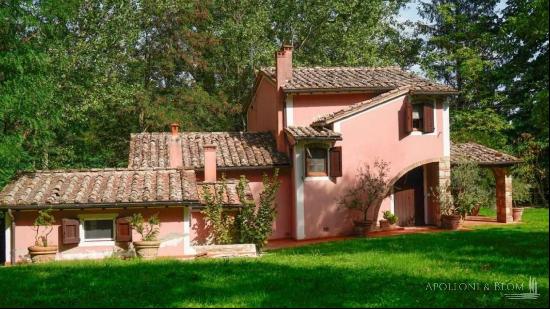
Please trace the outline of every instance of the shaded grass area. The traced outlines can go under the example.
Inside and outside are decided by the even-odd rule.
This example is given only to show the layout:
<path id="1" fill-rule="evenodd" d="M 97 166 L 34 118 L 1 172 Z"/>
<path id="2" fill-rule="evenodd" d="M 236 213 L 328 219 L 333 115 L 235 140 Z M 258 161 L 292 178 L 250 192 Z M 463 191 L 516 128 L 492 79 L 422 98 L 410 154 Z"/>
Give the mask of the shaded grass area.
<path id="1" fill-rule="evenodd" d="M 401 306 L 414 307 L 431 306 L 474 307 L 548 307 L 548 237 L 548 209 L 527 209 L 524 214 L 524 223 L 499 227 L 485 227 L 466 232 L 447 232 L 366 239 L 356 239 L 308 246 L 300 248 L 272 251 L 257 259 L 207 260 L 188 261 L 160 260 L 151 262 L 106 260 L 100 261 L 68 262 L 0 268 L 0 306 L 123 307 L 212 307 L 267 306 L 284 307 Z M 507 293 L 527 292 L 529 277 L 537 278 L 539 300 L 508 300 L 503 295 Z M 481 291 L 433 290 L 433 283 L 463 283 L 480 283 Z M 498 283 L 523 284 L 524 291 L 510 291 L 498 290 Z M 486 284 L 490 290 L 483 290 Z"/>

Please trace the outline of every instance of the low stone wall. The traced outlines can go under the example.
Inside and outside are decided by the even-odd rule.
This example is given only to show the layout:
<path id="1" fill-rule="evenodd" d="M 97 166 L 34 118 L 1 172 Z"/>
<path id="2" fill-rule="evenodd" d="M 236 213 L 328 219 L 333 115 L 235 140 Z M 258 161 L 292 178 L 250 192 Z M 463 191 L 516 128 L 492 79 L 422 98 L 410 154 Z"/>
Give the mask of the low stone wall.
<path id="1" fill-rule="evenodd" d="M 194 248 L 196 252 L 196 257 L 219 257 L 225 258 L 232 257 L 257 257 L 257 252 L 255 244 L 231 244 L 229 245 L 213 245 L 195 246 Z"/>

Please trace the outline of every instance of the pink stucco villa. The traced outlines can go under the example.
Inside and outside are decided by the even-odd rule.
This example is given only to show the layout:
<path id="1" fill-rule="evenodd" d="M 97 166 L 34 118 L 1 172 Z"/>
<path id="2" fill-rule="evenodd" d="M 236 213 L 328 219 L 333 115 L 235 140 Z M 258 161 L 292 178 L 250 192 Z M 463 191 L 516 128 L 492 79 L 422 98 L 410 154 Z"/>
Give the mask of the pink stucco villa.
<path id="1" fill-rule="evenodd" d="M 33 245 L 32 223 L 39 209 L 52 207 L 56 220 L 52 239 L 59 247 L 58 259 L 97 258 L 110 255 L 116 248 L 126 248 L 135 235 L 119 219 L 135 212 L 147 214 L 159 213 L 161 222 L 161 256 L 193 255 L 196 246 L 205 243 L 208 234 L 202 214 L 201 187 L 218 181 L 223 173 L 230 180 L 245 174 L 250 181 L 250 192 L 256 200 L 260 191 L 262 174 L 278 167 L 282 184 L 276 200 L 277 214 L 271 239 L 311 239 L 351 234 L 357 213 L 338 205 L 338 198 L 354 181 L 359 167 L 379 159 L 389 162 L 392 181 L 392 194 L 368 215 L 375 221 L 383 211 L 390 210 L 400 217 L 399 226 L 440 225 L 439 205 L 429 194 L 430 188 L 448 180 L 452 163 L 461 159 L 471 160 L 494 171 L 497 188 L 497 219 L 501 222 L 511 222 L 511 177 L 506 168 L 517 162 L 516 158 L 473 143 L 451 144 L 449 133 L 449 103 L 456 91 L 452 88 L 427 80 L 396 67 L 324 67 L 294 68 L 292 64 L 292 47 L 284 46 L 276 54 L 275 67 L 258 70 L 253 89 L 253 95 L 246 108 L 247 132 L 186 132 L 174 124 L 170 132 L 135 133 L 131 134 L 128 169 L 47 170 L 21 173 L 0 192 L 0 209 L 5 213 L 0 232 L 0 262 L 13 263 L 26 258 L 28 246 Z M 235 192 L 235 182 L 230 181 L 226 206 L 230 209 L 239 208 L 239 202 Z M 66 236 L 70 227 L 73 234 Z"/>

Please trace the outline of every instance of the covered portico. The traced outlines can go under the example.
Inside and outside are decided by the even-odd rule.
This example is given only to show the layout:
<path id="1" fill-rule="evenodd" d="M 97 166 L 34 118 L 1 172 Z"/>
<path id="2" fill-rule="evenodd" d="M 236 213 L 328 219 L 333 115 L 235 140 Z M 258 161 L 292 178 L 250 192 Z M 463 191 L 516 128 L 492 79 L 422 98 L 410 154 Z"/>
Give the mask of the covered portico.
<path id="1" fill-rule="evenodd" d="M 512 183 L 512 176 L 510 170 L 512 166 L 523 161 L 513 156 L 487 147 L 473 142 L 466 143 L 453 143 L 451 146 L 451 166 L 465 161 L 474 162 L 481 167 L 490 168 L 495 178 L 497 222 L 505 223 L 509 223 L 513 222 L 512 211 L 513 202 L 512 201 L 513 188 Z"/>

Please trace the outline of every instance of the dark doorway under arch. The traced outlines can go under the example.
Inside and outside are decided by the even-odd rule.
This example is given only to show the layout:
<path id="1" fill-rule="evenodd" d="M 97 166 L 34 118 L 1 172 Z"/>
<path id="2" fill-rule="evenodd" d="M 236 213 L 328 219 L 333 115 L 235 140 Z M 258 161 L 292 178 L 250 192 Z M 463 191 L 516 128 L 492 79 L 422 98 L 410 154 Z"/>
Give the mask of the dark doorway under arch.
<path id="1" fill-rule="evenodd" d="M 403 226 L 422 226 L 426 224 L 425 219 L 425 209 L 424 174 L 424 169 L 422 165 L 410 171 L 401 177 L 394 185 L 394 212 L 399 218 L 398 225 Z"/>

